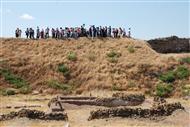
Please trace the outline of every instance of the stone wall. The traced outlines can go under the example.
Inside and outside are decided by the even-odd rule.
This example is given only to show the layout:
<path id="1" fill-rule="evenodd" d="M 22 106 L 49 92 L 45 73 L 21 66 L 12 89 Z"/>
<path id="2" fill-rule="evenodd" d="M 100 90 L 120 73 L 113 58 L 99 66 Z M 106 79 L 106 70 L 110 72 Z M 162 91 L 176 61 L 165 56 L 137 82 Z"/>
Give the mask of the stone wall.
<path id="1" fill-rule="evenodd" d="M 42 111 L 34 110 L 26 109 L 22 109 L 17 112 L 11 112 L 8 114 L 6 114 L 0 115 L 0 121 L 8 120 L 13 119 L 17 117 L 19 118 L 21 117 L 25 117 L 31 119 L 49 120 L 67 120 L 68 118 L 67 114 L 64 112 L 54 112 L 46 113 Z"/>
<path id="2" fill-rule="evenodd" d="M 154 50 L 160 53 L 184 53 L 182 52 L 186 53 L 190 53 L 190 39 L 188 38 L 179 38 L 176 36 L 170 36 L 172 37 L 162 38 L 154 39 L 147 41 Z"/>
<path id="3" fill-rule="evenodd" d="M 173 103 L 169 104 L 165 104 L 154 107 L 149 109 L 137 108 L 132 108 L 124 107 L 118 108 L 104 109 L 100 109 L 95 111 L 91 111 L 90 116 L 88 119 L 88 120 L 99 119 L 113 117 L 122 117 L 137 118 L 135 117 L 142 118 L 153 118 L 161 116 L 166 116 L 170 115 L 176 110 L 180 109 L 184 110 L 184 107 L 179 103 Z"/>

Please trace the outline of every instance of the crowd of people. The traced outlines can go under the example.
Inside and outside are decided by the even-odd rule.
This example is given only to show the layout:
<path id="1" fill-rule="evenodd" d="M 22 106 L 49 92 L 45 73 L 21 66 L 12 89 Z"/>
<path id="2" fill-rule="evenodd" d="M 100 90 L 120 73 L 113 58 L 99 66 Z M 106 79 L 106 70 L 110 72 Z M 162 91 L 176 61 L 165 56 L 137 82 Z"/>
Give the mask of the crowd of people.
<path id="1" fill-rule="evenodd" d="M 89 29 L 85 28 L 85 24 L 84 24 L 80 27 L 73 27 L 69 28 L 69 27 L 62 28 L 62 27 L 54 29 L 53 27 L 51 30 L 47 27 L 46 29 L 41 29 L 41 31 L 39 27 L 37 27 L 36 31 L 36 35 L 35 37 L 35 32 L 33 28 L 27 28 L 25 32 L 26 38 L 35 39 L 42 39 L 49 38 L 51 32 L 51 37 L 54 38 L 59 39 L 76 38 L 74 39 L 81 37 L 89 37 L 93 39 L 93 38 L 98 37 L 112 37 L 114 38 L 129 37 L 130 39 L 131 35 L 131 28 L 128 29 L 128 33 L 127 34 L 125 28 L 120 28 L 122 27 L 116 28 L 112 28 L 111 26 L 107 27 L 108 26 L 103 27 L 101 26 L 97 27 L 94 25 L 90 26 Z M 18 27 L 15 32 L 15 34 L 16 38 L 21 37 L 21 34 L 22 32 Z"/>

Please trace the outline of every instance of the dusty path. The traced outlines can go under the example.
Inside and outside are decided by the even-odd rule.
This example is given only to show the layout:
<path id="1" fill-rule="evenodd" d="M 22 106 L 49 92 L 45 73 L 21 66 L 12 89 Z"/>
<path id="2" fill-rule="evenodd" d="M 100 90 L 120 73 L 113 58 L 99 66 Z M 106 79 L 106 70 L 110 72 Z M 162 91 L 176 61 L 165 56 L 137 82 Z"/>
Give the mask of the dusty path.
<path id="1" fill-rule="evenodd" d="M 69 104 L 65 104 L 65 109 L 68 114 L 70 127 L 131 127 L 142 126 L 151 127 L 155 126 L 160 127 L 189 127 L 190 123 L 190 114 L 189 116 L 190 110 L 190 100 L 176 99 L 168 99 L 169 102 L 173 102 L 180 101 L 185 108 L 186 108 L 186 112 L 184 111 L 177 111 L 169 117 L 161 118 L 157 120 L 142 119 L 122 118 L 117 117 L 115 118 L 100 119 L 96 120 L 88 121 L 87 120 L 90 114 L 90 111 L 96 109 L 103 108 L 105 107 L 89 106 L 84 105 L 82 106 L 78 106 Z M 17 95 L 15 96 L 11 96 L 7 97 L 3 96 L 0 97 L 1 101 L 0 106 L 0 114 L 7 113 L 11 111 L 15 111 L 19 109 L 10 108 L 6 108 L 6 106 L 17 105 L 17 106 L 28 105 L 41 105 L 41 107 L 35 107 L 30 109 L 36 109 L 44 111 L 47 111 L 48 107 L 47 108 L 48 99 L 50 99 L 54 96 L 46 95 L 47 96 L 38 95 Z M 34 120 L 30 120 L 26 118 L 21 118 L 19 119 L 17 118 L 12 120 L 0 122 L 0 127 L 63 127 L 67 124 L 66 123 L 65 121 L 50 121 Z M 150 104 L 152 100 L 152 98 L 148 98 L 141 106 L 146 107 L 150 107 Z"/>

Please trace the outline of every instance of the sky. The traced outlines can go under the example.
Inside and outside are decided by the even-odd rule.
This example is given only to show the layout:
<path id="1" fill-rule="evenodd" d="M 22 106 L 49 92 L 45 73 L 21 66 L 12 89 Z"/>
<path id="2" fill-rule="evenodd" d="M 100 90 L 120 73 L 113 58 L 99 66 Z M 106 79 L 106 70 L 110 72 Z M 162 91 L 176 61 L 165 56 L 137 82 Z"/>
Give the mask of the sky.
<path id="1" fill-rule="evenodd" d="M 80 26 L 85 23 L 87 27 L 90 25 L 102 26 L 123 27 L 127 30 L 131 26 L 131 33 L 134 38 L 143 39 L 147 40 L 148 39 L 171 36 L 172 35 L 176 35 L 180 37 L 190 37 L 190 0 L 143 0 L 105 0 L 101 1 L 95 0 L 75 0 L 71 1 L 67 0 L 24 0 L 1 0 L 0 4 L 1 24 L 0 37 L 14 37 L 15 28 L 19 27 L 23 31 L 28 27 L 32 27 L 36 29 L 37 26 L 44 28 L 48 27 L 52 28 L 69 26 L 70 27 Z"/>

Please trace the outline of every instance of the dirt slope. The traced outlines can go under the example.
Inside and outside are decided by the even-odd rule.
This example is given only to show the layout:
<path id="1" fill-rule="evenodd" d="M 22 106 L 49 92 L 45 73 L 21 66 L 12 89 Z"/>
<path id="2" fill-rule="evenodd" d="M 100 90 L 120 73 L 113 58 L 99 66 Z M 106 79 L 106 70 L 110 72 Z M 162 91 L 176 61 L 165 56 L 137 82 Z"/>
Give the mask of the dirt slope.
<path id="1" fill-rule="evenodd" d="M 109 38 L 103 39 L 96 39 L 93 41 L 87 38 L 80 38 L 77 40 L 72 39 L 70 40 L 53 40 L 55 39 L 39 40 L 15 39 L 10 38 L 8 39 L 1 39 L 0 46 L 0 68 L 7 68 L 17 75 L 23 78 L 29 83 L 33 90 L 39 90 L 44 92 L 55 93 L 60 92 L 60 90 L 54 90 L 47 85 L 47 81 L 52 80 L 56 80 L 59 82 L 72 86 L 72 91 L 78 93 L 85 91 L 93 90 L 97 89 L 118 90 L 138 91 L 139 89 L 143 92 L 152 93 L 158 80 L 158 75 L 163 72 L 180 65 L 177 58 L 182 57 L 190 56 L 190 54 L 170 55 L 165 55 L 157 53 L 149 47 L 145 41 L 124 38 L 122 39 L 113 39 Z M 64 64 L 68 66 L 70 71 L 70 77 L 66 78 L 63 74 L 57 71 L 58 65 L 60 64 Z M 116 61 L 111 62 L 106 54 L 112 51 L 116 52 L 121 55 L 119 56 Z M 11 87 L 11 85 L 5 81 L 5 80 L 0 74 L 0 87 Z M 72 52 L 76 53 L 77 61 L 72 61 L 68 59 L 68 52 Z M 190 82 L 190 78 L 183 81 L 186 82 Z M 174 84 L 180 85 L 178 81 Z"/>

